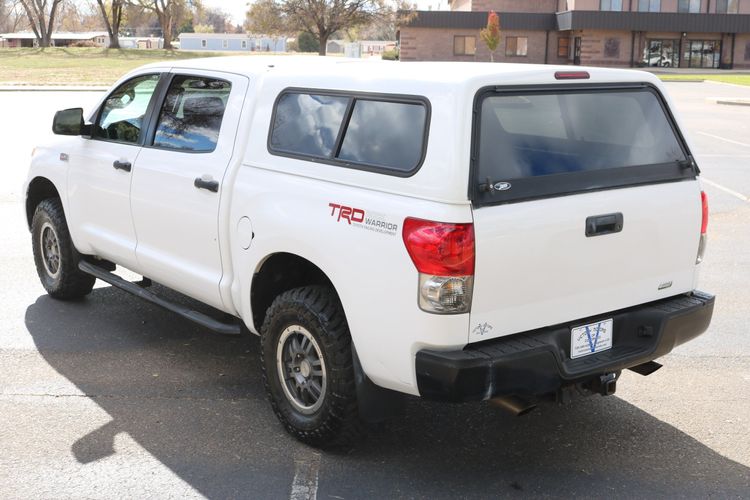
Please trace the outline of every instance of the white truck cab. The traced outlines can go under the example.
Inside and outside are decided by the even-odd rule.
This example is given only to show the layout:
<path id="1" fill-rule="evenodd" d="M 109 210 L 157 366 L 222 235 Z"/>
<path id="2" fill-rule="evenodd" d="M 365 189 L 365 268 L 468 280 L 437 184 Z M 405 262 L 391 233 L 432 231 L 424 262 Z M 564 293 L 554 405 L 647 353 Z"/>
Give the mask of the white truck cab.
<path id="1" fill-rule="evenodd" d="M 715 298 L 695 289 L 705 245 L 708 209 L 695 162 L 661 83 L 651 73 L 594 68 L 472 63 L 395 63 L 259 56 L 215 58 L 145 66 L 123 77 L 88 116 L 80 109 L 59 111 L 52 126 L 59 140 L 36 149 L 26 187 L 26 209 L 38 273 L 49 294 L 59 299 L 82 298 L 99 278 L 223 334 L 239 334 L 242 327 L 261 336 L 264 382 L 275 413 L 293 436 L 313 445 L 339 443 L 356 435 L 362 421 L 388 417 L 404 394 L 446 401 L 494 400 L 520 414 L 542 399 L 562 399 L 571 390 L 610 395 L 623 368 L 647 375 L 660 367 L 656 359 L 708 329 Z M 170 302 L 146 287 L 153 280 L 237 319 L 229 323 Z M 144 276 L 144 282 L 130 283 L 113 273 L 118 265 Z"/>

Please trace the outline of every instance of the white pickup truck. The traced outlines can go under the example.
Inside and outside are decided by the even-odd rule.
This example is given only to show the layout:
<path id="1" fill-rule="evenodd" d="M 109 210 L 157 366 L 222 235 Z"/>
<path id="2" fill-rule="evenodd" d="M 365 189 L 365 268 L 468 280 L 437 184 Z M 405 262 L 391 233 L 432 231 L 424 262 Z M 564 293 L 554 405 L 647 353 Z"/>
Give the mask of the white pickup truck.
<path id="1" fill-rule="evenodd" d="M 123 77 L 88 116 L 80 108 L 58 112 L 53 125 L 58 140 L 35 149 L 26 186 L 26 213 L 39 277 L 51 297 L 74 300 L 90 293 L 97 277 L 220 333 L 237 334 L 244 328 L 261 337 L 264 382 L 275 413 L 292 435 L 315 446 L 343 442 L 358 434 L 362 421 L 382 419 L 397 410 L 404 394 L 445 401 L 492 400 L 520 414 L 542 399 L 564 400 L 577 393 L 610 395 L 623 368 L 647 375 L 661 366 L 653 361 L 708 329 L 715 298 L 695 289 L 705 245 L 708 208 L 691 152 L 660 81 L 646 72 L 592 68 L 466 63 L 376 63 L 306 58 L 226 57 L 145 66 Z M 152 280 L 216 309 L 225 320 L 168 300 L 148 288 Z M 113 273 L 118 265 L 145 277 L 134 284 Z"/>

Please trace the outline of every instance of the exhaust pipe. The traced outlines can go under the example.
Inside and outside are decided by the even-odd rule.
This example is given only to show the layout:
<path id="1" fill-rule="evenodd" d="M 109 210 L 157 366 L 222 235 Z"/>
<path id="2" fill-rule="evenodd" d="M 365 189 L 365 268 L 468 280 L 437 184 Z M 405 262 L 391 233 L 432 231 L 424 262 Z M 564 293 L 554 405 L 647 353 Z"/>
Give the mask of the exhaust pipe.
<path id="1" fill-rule="evenodd" d="M 534 410 L 537 406 L 536 404 L 515 396 L 503 396 L 490 399 L 491 403 L 505 410 L 515 416 L 522 416 Z"/>

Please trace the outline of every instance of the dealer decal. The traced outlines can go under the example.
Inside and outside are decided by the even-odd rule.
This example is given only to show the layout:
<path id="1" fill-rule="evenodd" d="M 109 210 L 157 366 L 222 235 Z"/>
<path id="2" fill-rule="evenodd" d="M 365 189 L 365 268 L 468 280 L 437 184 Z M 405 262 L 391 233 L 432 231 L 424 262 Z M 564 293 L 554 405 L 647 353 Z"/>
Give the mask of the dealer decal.
<path id="1" fill-rule="evenodd" d="M 398 224 L 389 221 L 385 215 L 369 211 L 363 209 L 332 203 L 327 204 L 331 210 L 330 216 L 336 219 L 336 222 L 345 223 L 351 226 L 388 235 L 395 236 L 398 232 L 399 228 Z"/>

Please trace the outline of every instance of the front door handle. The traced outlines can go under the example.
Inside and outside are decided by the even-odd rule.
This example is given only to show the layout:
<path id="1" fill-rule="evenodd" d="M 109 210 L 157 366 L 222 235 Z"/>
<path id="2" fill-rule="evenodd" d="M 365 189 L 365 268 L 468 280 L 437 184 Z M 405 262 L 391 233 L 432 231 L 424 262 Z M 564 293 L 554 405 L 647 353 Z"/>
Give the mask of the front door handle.
<path id="1" fill-rule="evenodd" d="M 212 192 L 218 192 L 219 188 L 219 183 L 218 181 L 201 178 L 200 177 L 195 179 L 194 186 L 199 189 L 205 189 Z"/>
<path id="2" fill-rule="evenodd" d="M 113 162 L 113 167 L 118 170 L 122 170 L 127 172 L 131 172 L 132 167 L 131 163 L 127 161 L 121 161 L 117 160 Z"/>
<path id="3" fill-rule="evenodd" d="M 622 213 L 613 213 L 611 214 L 601 215 L 588 217 L 586 220 L 585 232 L 587 237 L 599 236 L 602 235 L 622 232 L 624 221 Z"/>

